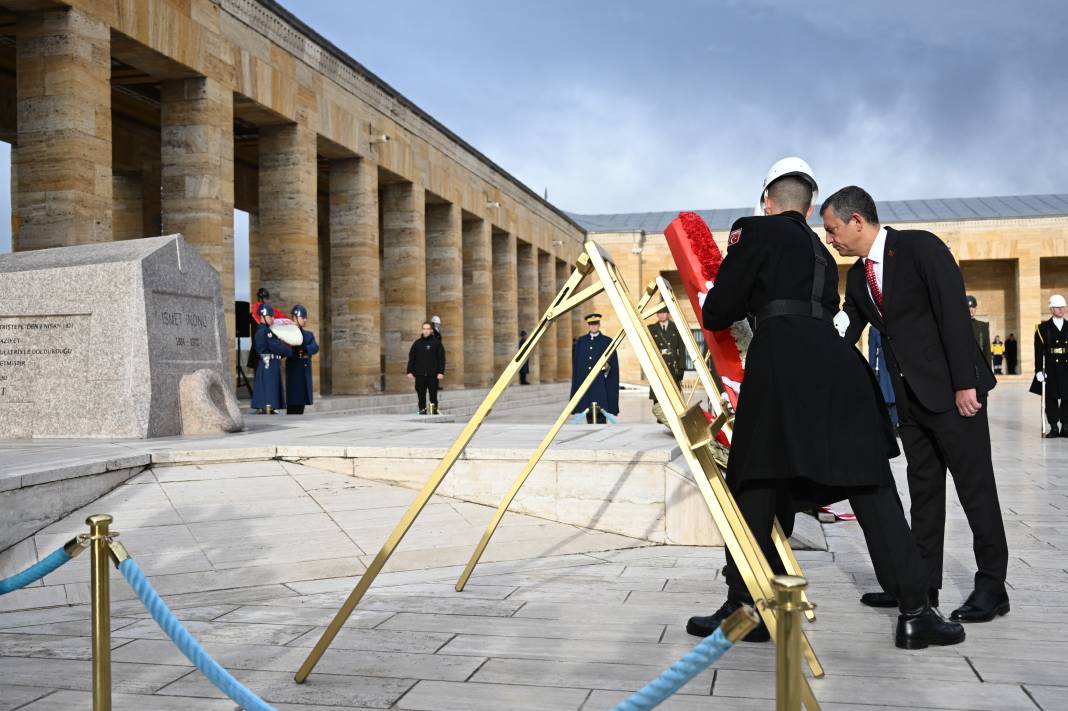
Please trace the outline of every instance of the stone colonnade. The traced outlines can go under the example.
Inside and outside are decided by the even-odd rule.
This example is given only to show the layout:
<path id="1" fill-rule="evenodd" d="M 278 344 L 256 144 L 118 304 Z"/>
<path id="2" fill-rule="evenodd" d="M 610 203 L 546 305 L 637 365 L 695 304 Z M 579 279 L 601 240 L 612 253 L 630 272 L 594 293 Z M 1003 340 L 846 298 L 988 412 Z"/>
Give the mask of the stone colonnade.
<path id="1" fill-rule="evenodd" d="M 568 274 L 583 233 L 526 195 L 521 220 L 513 203 L 502 205 L 502 191 L 451 179 L 451 189 L 439 191 L 435 166 L 396 157 L 398 149 L 356 137 L 347 148 L 322 136 L 321 100 L 296 92 L 289 118 L 256 104 L 225 81 L 195 71 L 120 34 L 88 9 L 54 7 L 29 1 L 16 14 L 16 104 L 18 120 L 12 154 L 14 247 L 17 251 L 148 236 L 152 227 L 183 234 L 221 274 L 231 354 L 234 350 L 234 209 L 249 212 L 250 294 L 266 286 L 280 309 L 303 303 L 329 357 L 321 362 L 334 395 L 408 391 L 405 370 L 409 348 L 425 318 L 441 316 L 448 354 L 447 382 L 452 388 L 489 386 L 514 354 L 520 329 L 530 331 Z M 535 382 L 556 382 L 570 377 L 571 318 L 541 345 L 531 364 Z M 116 87 L 115 71 L 132 72 L 126 61 L 137 63 L 145 78 L 127 82 L 158 87 L 158 95 Z M 143 115 L 134 120 L 127 113 L 132 96 Z"/>

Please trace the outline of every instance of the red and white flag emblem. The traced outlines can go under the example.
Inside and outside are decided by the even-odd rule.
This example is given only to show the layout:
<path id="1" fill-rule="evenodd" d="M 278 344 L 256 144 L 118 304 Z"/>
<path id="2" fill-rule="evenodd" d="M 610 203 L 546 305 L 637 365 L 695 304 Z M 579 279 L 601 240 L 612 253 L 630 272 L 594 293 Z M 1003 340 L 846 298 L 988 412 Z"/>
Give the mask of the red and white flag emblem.
<path id="1" fill-rule="evenodd" d="M 741 228 L 729 232 L 728 246 L 733 245 L 739 242 L 742 232 Z"/>

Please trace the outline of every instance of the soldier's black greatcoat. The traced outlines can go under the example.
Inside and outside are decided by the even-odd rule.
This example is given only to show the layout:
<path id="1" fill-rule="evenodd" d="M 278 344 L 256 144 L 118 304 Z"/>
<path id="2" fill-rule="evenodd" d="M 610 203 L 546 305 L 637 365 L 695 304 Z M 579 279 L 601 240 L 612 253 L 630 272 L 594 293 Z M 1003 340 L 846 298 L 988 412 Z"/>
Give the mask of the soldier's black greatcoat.
<path id="1" fill-rule="evenodd" d="M 258 358 L 251 406 L 256 409 L 263 409 L 269 405 L 276 410 L 284 409 L 286 405 L 281 375 L 283 367 L 281 358 L 293 355 L 293 348 L 281 341 L 266 324 L 260 324 L 255 332 L 254 345 Z"/>
<path id="2" fill-rule="evenodd" d="M 294 355 L 285 359 L 286 387 L 286 393 L 289 406 L 311 405 L 313 401 L 313 378 L 311 364 L 311 357 L 319 352 L 320 348 L 316 341 L 312 331 L 301 329 L 303 336 L 303 345 L 299 348 L 294 348 Z"/>
<path id="3" fill-rule="evenodd" d="M 599 408 L 614 415 L 619 414 L 619 371 L 617 354 L 613 352 L 608 361 L 608 370 L 596 378 L 572 412 L 577 413 L 589 409 L 595 401 Z M 612 339 L 602 333 L 595 335 L 587 334 L 576 339 L 573 345 L 571 394 L 573 396 L 596 362 L 608 347 Z"/>
<path id="4" fill-rule="evenodd" d="M 1068 428 L 1068 322 L 1062 322 L 1062 328 L 1058 330 L 1052 318 L 1037 324 L 1034 341 L 1036 370 L 1042 370 L 1046 373 L 1045 394 L 1045 409 L 1047 420 L 1055 429 L 1059 420 L 1061 429 Z"/>
<path id="5" fill-rule="evenodd" d="M 839 310 L 838 273 L 833 258 L 796 211 L 776 216 L 740 218 L 732 227 L 726 257 L 702 308 L 705 329 L 720 330 L 752 314 L 758 317 L 748 352 L 745 377 L 740 394 L 727 474 L 732 490 L 745 481 L 781 479 L 797 481 L 795 496 L 805 497 L 803 479 L 829 488 L 891 484 L 888 460 L 899 452 L 877 381 L 858 351 L 839 336 L 830 319 Z M 823 312 L 821 319 L 805 314 L 759 318 L 769 301 L 788 300 L 810 304 L 813 299 L 814 264 L 816 249 L 826 261 L 823 287 L 817 298 Z"/>

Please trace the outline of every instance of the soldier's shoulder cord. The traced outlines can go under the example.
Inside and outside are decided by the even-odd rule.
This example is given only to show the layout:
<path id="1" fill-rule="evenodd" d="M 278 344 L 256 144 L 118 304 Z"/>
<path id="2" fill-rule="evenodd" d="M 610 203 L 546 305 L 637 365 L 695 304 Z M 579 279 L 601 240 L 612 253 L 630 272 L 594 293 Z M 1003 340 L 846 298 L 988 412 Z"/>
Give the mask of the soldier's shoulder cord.
<path id="1" fill-rule="evenodd" d="M 1043 345 L 1045 344 L 1045 340 L 1042 334 L 1041 327 L 1041 321 L 1036 326 L 1035 330 L 1040 340 Z"/>

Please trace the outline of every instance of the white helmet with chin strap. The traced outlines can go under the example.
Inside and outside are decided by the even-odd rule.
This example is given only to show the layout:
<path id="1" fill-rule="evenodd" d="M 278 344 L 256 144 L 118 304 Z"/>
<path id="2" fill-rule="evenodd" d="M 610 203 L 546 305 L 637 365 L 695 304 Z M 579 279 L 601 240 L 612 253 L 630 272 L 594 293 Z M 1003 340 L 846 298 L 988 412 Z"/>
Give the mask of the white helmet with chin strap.
<path id="1" fill-rule="evenodd" d="M 764 205 L 768 187 L 776 180 L 789 176 L 798 176 L 810 183 L 813 191 L 812 199 L 815 204 L 818 197 L 818 186 L 812 170 L 806 161 L 796 156 L 790 156 L 776 161 L 769 170 L 765 178 L 756 215 L 764 215 Z"/>

